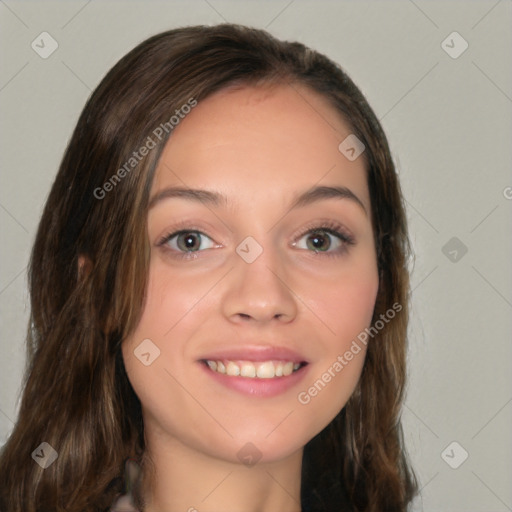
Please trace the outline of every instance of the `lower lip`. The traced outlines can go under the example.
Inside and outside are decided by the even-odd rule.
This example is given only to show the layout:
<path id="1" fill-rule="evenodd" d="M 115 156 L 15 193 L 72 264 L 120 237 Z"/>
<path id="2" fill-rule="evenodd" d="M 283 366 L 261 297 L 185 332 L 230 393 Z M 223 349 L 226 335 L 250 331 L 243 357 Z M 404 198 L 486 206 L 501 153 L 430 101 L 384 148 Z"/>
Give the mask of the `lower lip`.
<path id="1" fill-rule="evenodd" d="M 199 362 L 205 372 L 213 379 L 224 386 L 244 394 L 257 397 L 273 397 L 284 393 L 298 384 L 304 377 L 308 369 L 309 365 L 305 365 L 300 368 L 288 376 L 278 377 L 267 379 L 234 376 L 230 376 L 213 371 L 205 363 Z"/>

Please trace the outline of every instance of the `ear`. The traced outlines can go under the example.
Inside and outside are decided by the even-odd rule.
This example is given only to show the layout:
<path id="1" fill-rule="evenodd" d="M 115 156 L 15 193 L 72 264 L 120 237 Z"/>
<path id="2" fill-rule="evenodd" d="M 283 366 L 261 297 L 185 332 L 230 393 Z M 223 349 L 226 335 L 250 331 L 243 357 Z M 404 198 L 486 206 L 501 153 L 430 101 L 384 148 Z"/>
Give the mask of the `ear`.
<path id="1" fill-rule="evenodd" d="M 80 280 L 83 276 L 88 275 L 92 268 L 92 263 L 90 259 L 86 256 L 84 255 L 79 255 L 78 259 L 77 274 L 78 279 Z"/>

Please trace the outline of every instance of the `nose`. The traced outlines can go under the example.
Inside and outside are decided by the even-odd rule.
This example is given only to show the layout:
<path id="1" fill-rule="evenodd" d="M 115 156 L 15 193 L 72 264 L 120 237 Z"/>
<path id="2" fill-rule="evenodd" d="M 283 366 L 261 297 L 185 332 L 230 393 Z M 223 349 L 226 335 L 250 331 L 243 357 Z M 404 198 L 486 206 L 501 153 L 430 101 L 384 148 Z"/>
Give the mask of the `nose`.
<path id="1" fill-rule="evenodd" d="M 264 249 L 261 255 L 254 261 L 249 263 L 235 253 L 235 266 L 228 276 L 229 281 L 222 299 L 222 310 L 226 318 L 233 322 L 239 323 L 249 321 L 264 323 L 275 320 L 285 323 L 290 322 L 297 316 L 297 296 L 292 288 L 293 284 L 285 267 L 279 260 L 275 252 L 269 249 Z"/>

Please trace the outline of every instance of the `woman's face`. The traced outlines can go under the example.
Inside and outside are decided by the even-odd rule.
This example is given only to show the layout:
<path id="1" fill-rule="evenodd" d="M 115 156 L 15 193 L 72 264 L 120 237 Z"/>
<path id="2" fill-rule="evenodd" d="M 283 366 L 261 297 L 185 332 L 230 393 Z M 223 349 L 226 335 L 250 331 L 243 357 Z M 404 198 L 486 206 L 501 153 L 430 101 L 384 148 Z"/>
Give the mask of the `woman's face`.
<path id="1" fill-rule="evenodd" d="M 324 428 L 346 404 L 358 381 L 365 357 L 365 346 L 358 342 L 359 352 L 352 343 L 371 322 L 378 286 L 378 276 L 371 221 L 371 207 L 363 158 L 349 159 L 337 148 L 351 132 L 323 98 L 302 87 L 277 86 L 222 91 L 202 101 L 177 125 L 163 152 L 152 187 L 150 208 L 147 221 L 151 256 L 147 294 L 140 323 L 123 344 L 124 361 L 131 383 L 142 403 L 146 435 L 163 442 L 179 444 L 207 456 L 235 462 L 276 461 L 298 453 L 309 440 Z"/>

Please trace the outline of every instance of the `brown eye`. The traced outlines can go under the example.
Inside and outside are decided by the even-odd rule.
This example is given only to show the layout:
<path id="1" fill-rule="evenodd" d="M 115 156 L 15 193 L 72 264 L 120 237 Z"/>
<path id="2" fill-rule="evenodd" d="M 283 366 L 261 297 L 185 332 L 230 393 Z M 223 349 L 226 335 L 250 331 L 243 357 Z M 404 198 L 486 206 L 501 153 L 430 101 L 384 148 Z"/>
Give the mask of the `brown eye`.
<path id="1" fill-rule="evenodd" d="M 195 252 L 214 247 L 214 244 L 212 240 L 204 234 L 198 231 L 181 231 L 170 235 L 166 239 L 164 243 L 169 247 L 174 250 L 182 252 Z"/>
<path id="2" fill-rule="evenodd" d="M 294 245 L 298 248 L 308 250 L 317 253 L 331 253 L 342 250 L 346 244 L 352 243 L 350 238 L 342 233 L 332 229 L 319 227 L 310 230 L 303 234 Z"/>
<path id="3" fill-rule="evenodd" d="M 201 243 L 201 236 L 197 233 L 183 233 L 177 236 L 177 245 L 180 250 L 187 251 L 196 251 L 200 249 Z"/>
<path id="4" fill-rule="evenodd" d="M 306 244 L 308 248 L 314 251 L 327 251 L 331 246 L 331 237 L 333 236 L 326 232 L 319 230 L 308 235 L 306 240 Z"/>

